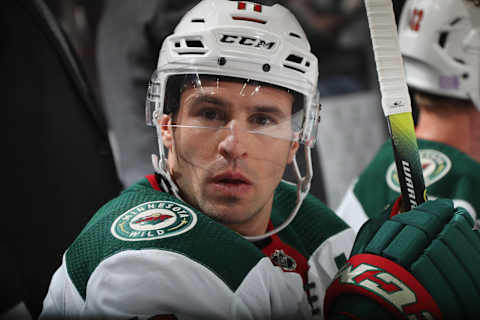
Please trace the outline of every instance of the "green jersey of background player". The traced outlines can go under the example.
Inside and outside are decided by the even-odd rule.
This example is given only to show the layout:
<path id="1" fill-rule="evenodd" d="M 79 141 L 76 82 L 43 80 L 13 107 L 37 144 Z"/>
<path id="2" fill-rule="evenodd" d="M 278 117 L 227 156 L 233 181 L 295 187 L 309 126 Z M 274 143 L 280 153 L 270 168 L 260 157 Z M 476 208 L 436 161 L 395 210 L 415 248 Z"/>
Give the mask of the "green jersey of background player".
<path id="1" fill-rule="evenodd" d="M 400 48 L 404 59 L 407 83 L 413 92 L 413 96 L 419 111 L 416 132 L 428 196 L 431 200 L 440 197 L 453 199 L 456 206 L 463 206 L 479 224 L 480 200 L 478 193 L 480 186 L 480 17 L 480 9 L 478 1 L 466 1 L 448 0 L 439 5 L 437 0 L 424 1 L 407 1 L 403 9 L 399 25 Z M 348 191 L 336 213 L 344 219 L 356 230 L 364 223 L 369 216 L 377 214 L 399 195 L 400 190 L 390 140 L 381 147 L 373 160 Z"/>

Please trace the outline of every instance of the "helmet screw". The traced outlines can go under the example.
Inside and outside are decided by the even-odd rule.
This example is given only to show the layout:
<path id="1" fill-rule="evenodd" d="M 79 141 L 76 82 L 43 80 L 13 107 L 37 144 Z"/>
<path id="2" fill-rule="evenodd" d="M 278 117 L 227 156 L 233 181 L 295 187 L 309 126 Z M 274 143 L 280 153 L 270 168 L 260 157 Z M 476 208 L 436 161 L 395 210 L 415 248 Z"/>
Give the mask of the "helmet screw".
<path id="1" fill-rule="evenodd" d="M 222 66 L 226 64 L 226 58 L 224 57 L 219 57 L 217 61 L 218 65 L 221 65 Z"/>
<path id="2" fill-rule="evenodd" d="M 269 64 L 264 64 L 262 67 L 263 71 L 265 72 L 269 72 L 271 67 L 270 66 Z"/>
<path id="3" fill-rule="evenodd" d="M 462 76 L 463 79 L 468 79 L 469 78 L 469 74 L 467 73 L 463 73 Z"/>

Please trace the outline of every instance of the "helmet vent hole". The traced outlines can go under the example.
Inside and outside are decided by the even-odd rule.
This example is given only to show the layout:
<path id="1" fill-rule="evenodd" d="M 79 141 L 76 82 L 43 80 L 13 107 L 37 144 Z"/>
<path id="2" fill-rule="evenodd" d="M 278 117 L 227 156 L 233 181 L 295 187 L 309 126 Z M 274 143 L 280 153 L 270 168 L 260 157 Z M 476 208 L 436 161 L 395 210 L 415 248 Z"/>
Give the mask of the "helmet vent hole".
<path id="1" fill-rule="evenodd" d="M 191 22 L 194 23 L 205 23 L 205 20 L 203 19 L 192 19 Z"/>
<path id="2" fill-rule="evenodd" d="M 455 61 L 461 64 L 465 64 L 465 61 L 463 60 L 458 58 L 454 58 Z"/>
<path id="3" fill-rule="evenodd" d="M 295 67 L 283 64 L 284 67 L 287 68 L 303 73 L 305 73 L 305 71 Z"/>
<path id="4" fill-rule="evenodd" d="M 291 32 L 288 34 L 293 37 L 295 37 L 301 39 L 301 36 L 295 33 Z"/>
<path id="5" fill-rule="evenodd" d="M 208 52 L 208 48 L 206 48 L 202 40 L 201 39 L 189 38 L 183 38 L 183 39 L 175 41 L 174 44 L 175 49 L 173 50 L 179 55 L 203 55 L 207 53 Z"/>
<path id="6" fill-rule="evenodd" d="M 199 52 L 193 51 L 195 52 L 178 52 L 179 55 L 203 55 L 206 53 L 204 52 Z"/>
<path id="7" fill-rule="evenodd" d="M 186 46 L 192 48 L 192 47 L 195 48 L 202 48 L 204 47 L 202 42 L 199 40 L 186 40 Z"/>
<path id="8" fill-rule="evenodd" d="M 303 59 L 302 57 L 292 54 L 290 54 L 286 59 L 286 60 L 294 63 L 301 64 Z"/>
<path id="9" fill-rule="evenodd" d="M 265 20 L 259 19 L 251 17 L 236 16 L 232 16 L 233 21 L 234 20 L 241 21 L 253 22 L 256 23 L 265 24 L 268 22 Z"/>
<path id="10" fill-rule="evenodd" d="M 445 46 L 448 36 L 448 32 L 441 32 L 439 38 L 438 45 L 439 43 L 440 47 L 445 48 Z"/>

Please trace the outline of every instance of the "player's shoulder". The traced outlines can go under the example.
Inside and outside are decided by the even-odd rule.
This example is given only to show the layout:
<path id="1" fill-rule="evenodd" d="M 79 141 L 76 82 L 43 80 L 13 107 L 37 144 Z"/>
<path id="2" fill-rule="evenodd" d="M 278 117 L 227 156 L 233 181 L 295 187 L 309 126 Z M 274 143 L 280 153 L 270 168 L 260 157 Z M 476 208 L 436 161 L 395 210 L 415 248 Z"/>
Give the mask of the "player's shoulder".
<path id="1" fill-rule="evenodd" d="M 438 185 L 454 185 L 463 180 L 466 179 L 474 183 L 480 179 L 480 163 L 465 153 L 452 146 L 440 142 L 422 139 L 417 139 L 419 155 L 423 170 L 426 185 L 435 187 Z M 378 198 L 379 194 L 375 191 L 387 190 L 394 192 L 396 196 L 400 191 L 400 189 L 391 140 L 387 140 L 380 148 L 373 159 L 357 179 L 354 191 L 358 196 L 364 193 L 376 193 Z"/>
<path id="2" fill-rule="evenodd" d="M 302 242 L 309 254 L 311 254 L 327 240 L 350 228 L 345 221 L 337 215 L 320 200 L 316 197 L 312 195 L 308 195 L 304 200 L 295 218 L 284 233 L 289 231 L 297 236 Z M 274 207 L 272 217 L 272 222 L 275 219 L 285 219 L 291 212 L 296 203 L 296 185 L 283 181 L 276 190 L 274 201 Z"/>
<path id="3" fill-rule="evenodd" d="M 101 263 L 112 256 L 139 251 L 150 252 L 155 251 L 157 255 L 174 253 L 181 255 L 193 263 L 198 263 L 218 274 L 229 287 L 237 286 L 254 265 L 263 257 L 262 253 L 250 242 L 174 197 L 150 187 L 148 181 L 144 180 L 127 189 L 100 209 L 66 252 L 65 259 L 66 266 L 70 277 L 79 291 L 84 294 L 89 277 Z M 223 268 L 226 263 L 231 268 Z"/>
<path id="4" fill-rule="evenodd" d="M 471 176 L 475 176 L 480 177 L 480 162 L 475 160 L 467 154 L 452 146 L 439 142 L 421 139 L 418 139 L 419 153 L 423 165 L 425 163 L 430 166 L 433 164 L 435 169 L 439 167 L 446 171 L 447 169 L 453 171 L 453 173 L 460 172 L 465 173 Z"/>
<path id="5" fill-rule="evenodd" d="M 419 154 L 425 181 L 429 194 L 441 197 L 466 199 L 475 198 L 471 196 L 471 190 L 475 190 L 480 183 L 480 163 L 459 150 L 449 145 L 439 142 L 422 139 L 417 139 Z M 355 198 L 361 203 L 365 212 L 370 216 L 381 213 L 385 206 L 390 204 L 400 195 L 400 185 L 390 138 L 380 148 L 373 159 L 358 177 L 352 190 Z"/>
<path id="6" fill-rule="evenodd" d="M 479 169 L 480 163 L 461 151 L 452 146 L 440 142 L 422 139 L 417 139 L 419 154 L 422 164 L 425 167 L 435 168 L 435 176 L 444 175 L 449 172 L 454 172 L 465 170 L 470 175 L 480 175 Z M 377 179 L 379 176 L 390 175 L 395 179 L 396 172 L 392 143 L 389 138 L 379 149 L 370 163 L 360 175 L 357 182 L 365 185 L 370 183 L 371 179 Z"/>

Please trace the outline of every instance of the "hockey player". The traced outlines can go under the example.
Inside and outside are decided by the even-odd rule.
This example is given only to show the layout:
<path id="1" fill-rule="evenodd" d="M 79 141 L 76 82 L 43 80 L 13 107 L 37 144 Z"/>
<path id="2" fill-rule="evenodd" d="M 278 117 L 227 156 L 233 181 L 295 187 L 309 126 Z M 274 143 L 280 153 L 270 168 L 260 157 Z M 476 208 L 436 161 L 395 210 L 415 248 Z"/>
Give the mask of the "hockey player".
<path id="1" fill-rule="evenodd" d="M 353 245 L 354 231 L 318 200 L 307 194 L 313 169 L 308 165 L 304 177 L 297 168 L 298 180 L 295 186 L 280 180 L 287 164 L 296 166 L 295 156 L 300 142 L 306 145 L 304 156 L 309 164 L 310 148 L 315 140 L 319 114 L 317 87 L 317 60 L 311 53 L 303 30 L 290 12 L 280 5 L 267 6 L 241 1 L 204 0 L 184 16 L 172 35 L 164 41 L 156 70 L 152 77 L 147 96 L 147 119 L 158 131 L 159 155 L 153 157 L 155 173 L 126 190 L 99 210 L 64 255 L 62 265 L 53 276 L 41 318 L 188 319 L 306 319 L 323 316 L 323 300 L 330 319 L 348 314 L 363 316 L 365 312 L 346 307 L 363 305 L 365 310 L 389 317 L 396 312 L 405 315 L 421 311 L 436 315 L 439 308 L 428 292 L 435 288 L 421 274 L 430 269 L 417 256 L 432 246 L 439 233 L 451 235 L 445 226 L 461 224 L 463 233 L 472 237 L 469 218 L 462 211 L 455 211 L 449 200 L 430 202 L 422 207 L 425 212 L 413 211 L 386 221 L 405 226 L 408 236 L 417 230 L 417 215 L 431 217 L 424 225 L 432 228 L 427 242 L 415 240 L 415 250 L 395 252 L 376 241 L 379 235 L 390 235 L 393 243 L 405 243 L 401 235 L 385 230 L 383 220 L 370 222 L 354 248 L 355 256 L 345 265 Z M 388 293 L 379 282 L 376 298 L 369 295 L 367 281 L 377 275 L 388 275 Z M 394 262 L 383 257 L 383 249 L 395 258 Z M 350 276 L 353 272 L 365 276 L 360 280 Z M 408 269 L 411 264 L 419 261 L 420 267 Z M 367 263 L 371 268 L 361 273 Z M 464 256 L 452 260 L 463 262 Z M 327 298 L 325 292 L 332 281 Z M 358 303 L 350 303 L 353 295 Z"/>
<path id="2" fill-rule="evenodd" d="M 416 127 L 420 156 L 429 198 L 434 199 L 440 197 L 454 199 L 455 204 L 466 209 L 478 223 L 480 211 L 480 199 L 477 194 L 480 187 L 480 5 L 478 1 L 462 1 L 454 0 L 442 1 L 441 5 L 435 0 L 412 0 L 405 3 L 399 23 L 399 33 L 400 47 L 404 60 L 407 82 L 414 92 L 413 97 L 419 109 L 419 119 Z M 370 215 L 378 213 L 399 196 L 400 188 L 394 162 L 391 141 L 387 141 L 381 148 L 374 159 L 348 191 L 336 212 L 357 231 Z"/>

